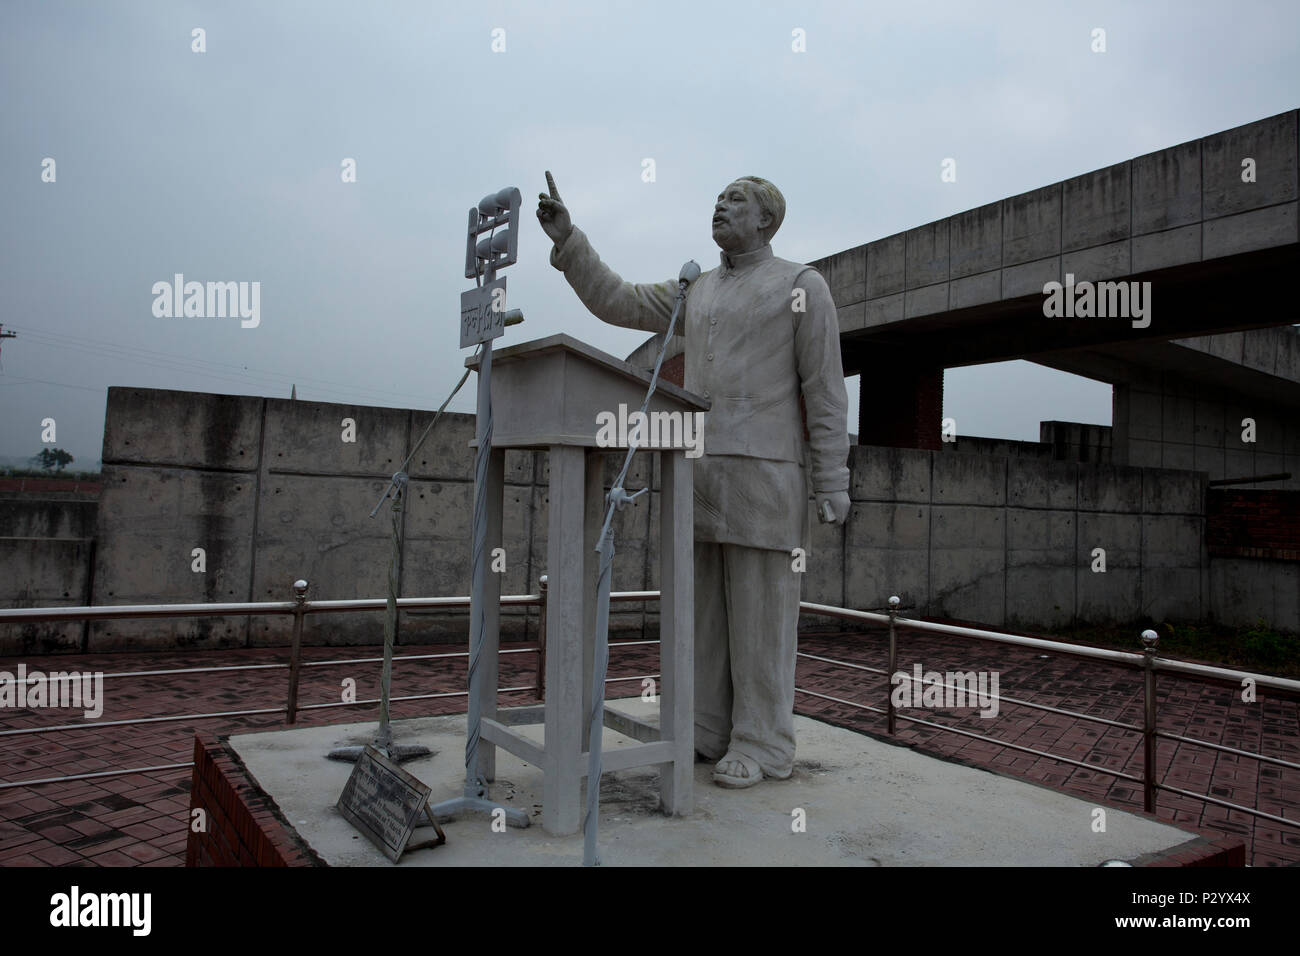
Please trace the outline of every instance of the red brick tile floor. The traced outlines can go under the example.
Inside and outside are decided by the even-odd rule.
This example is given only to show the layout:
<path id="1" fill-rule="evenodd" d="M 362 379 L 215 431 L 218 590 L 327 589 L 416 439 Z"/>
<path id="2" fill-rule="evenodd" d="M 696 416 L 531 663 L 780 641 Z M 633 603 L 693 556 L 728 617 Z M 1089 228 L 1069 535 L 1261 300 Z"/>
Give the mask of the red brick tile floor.
<path id="1" fill-rule="evenodd" d="M 0 736 L 0 783 L 190 762 L 196 728 L 220 734 L 284 727 L 284 712 L 107 726 L 104 721 L 284 707 L 287 669 L 106 678 L 104 715 L 81 729 L 43 734 Z M 188 822 L 190 768 L 180 768 L 0 789 L 0 866 L 183 866 Z M 899 669 L 997 671 L 1000 694 L 1127 723 L 1141 722 L 1142 688 L 1140 672 L 1057 654 L 905 631 L 900 633 Z M 1162 675 L 1158 681 L 1160 730 L 1300 762 L 1300 702 L 1263 695 L 1248 705 L 1232 687 Z M 1141 734 L 1003 702 L 997 717 L 983 720 L 975 709 L 902 712 L 1104 768 L 1141 775 Z M 1164 783 L 1300 821 L 1300 772 L 1174 741 L 1160 740 L 1158 769 Z M 1141 785 L 1096 771 L 900 720 L 895 740 L 928 754 L 980 766 L 1082 797 L 1141 809 Z M 1160 792 L 1156 810 L 1162 819 L 1244 837 L 1252 866 L 1300 864 L 1300 830 L 1174 794 Z M 286 662 L 285 648 L 199 652 L 168 652 L 23 658 L 29 669 L 128 672 Z M 885 677 L 801 656 L 797 684 L 802 690 L 884 708 L 888 686 Z M 344 679 L 355 679 L 357 700 L 378 696 L 379 664 L 373 662 L 303 669 L 299 705 L 340 702 Z M 886 669 L 885 634 L 873 631 L 801 636 L 801 653 Z M 464 658 L 397 662 L 393 682 L 393 697 L 464 690 Z M 799 692 L 795 704 L 799 713 L 884 738 L 884 716 Z M 657 673 L 657 646 L 643 644 L 612 648 L 610 677 L 638 677 Z M 82 723 L 79 711 L 0 710 L 0 731 Z M 518 653 L 501 657 L 501 688 L 530 687 L 535 683 L 536 654 Z M 298 727 L 376 719 L 377 706 L 303 710 Z M 394 719 L 464 711 L 464 696 L 393 703 Z M 306 648 L 307 662 L 378 656 L 376 647 Z M 454 645 L 401 646 L 398 655 L 452 653 Z M 533 690 L 502 693 L 503 706 L 535 702 Z M 639 679 L 611 684 L 611 697 L 639 692 Z M 0 670 L 16 671 L 18 659 L 0 660 Z"/>

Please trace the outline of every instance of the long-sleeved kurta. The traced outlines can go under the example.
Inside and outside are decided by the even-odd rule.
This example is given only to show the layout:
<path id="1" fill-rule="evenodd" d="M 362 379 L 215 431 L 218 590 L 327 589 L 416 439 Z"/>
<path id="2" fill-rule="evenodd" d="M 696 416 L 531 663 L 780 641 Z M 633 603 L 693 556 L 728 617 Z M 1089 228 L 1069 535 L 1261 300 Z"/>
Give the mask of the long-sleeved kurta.
<path id="1" fill-rule="evenodd" d="M 808 545 L 808 480 L 815 492 L 847 491 L 849 485 L 847 407 L 836 310 L 825 280 L 812 267 L 776 258 L 768 244 L 735 257 L 722 252 L 720 266 L 705 273 L 690 287 L 676 332 L 685 336 L 685 388 L 711 401 L 704 428 L 703 453 L 694 466 L 695 540 L 787 551 Z M 586 307 L 599 318 L 614 325 L 660 334 L 667 330 L 678 288 L 677 279 L 648 284 L 627 283 L 602 262 L 582 232 L 577 228 L 551 252 L 551 265 L 561 270 Z M 805 444 L 799 406 L 801 391 L 806 408 L 809 439 Z"/>

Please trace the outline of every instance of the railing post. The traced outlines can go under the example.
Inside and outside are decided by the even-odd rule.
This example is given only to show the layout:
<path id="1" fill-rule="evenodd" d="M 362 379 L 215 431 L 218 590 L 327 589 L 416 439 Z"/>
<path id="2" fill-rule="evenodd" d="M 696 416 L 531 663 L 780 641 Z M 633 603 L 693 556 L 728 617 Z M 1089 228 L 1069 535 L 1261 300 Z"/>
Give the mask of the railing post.
<path id="1" fill-rule="evenodd" d="M 540 701 L 545 699 L 545 673 L 547 622 L 548 576 L 544 574 L 539 577 L 540 611 L 538 639 L 537 690 L 537 698 Z"/>
<path id="2" fill-rule="evenodd" d="M 306 606 L 306 597 L 309 586 L 307 580 L 299 579 L 293 585 L 295 600 L 288 692 L 286 705 L 287 723 L 295 723 L 300 669 L 300 656 L 303 622 Z"/>
<path id="3" fill-rule="evenodd" d="M 1158 640 L 1158 633 L 1149 629 L 1142 632 L 1141 639 L 1144 646 L 1143 666 L 1144 672 L 1144 770 L 1143 778 L 1144 798 L 1144 810 L 1150 813 L 1155 811 L 1157 739 L 1157 723 L 1155 685 L 1155 659 Z"/>
<path id="4" fill-rule="evenodd" d="M 896 731 L 896 715 L 892 691 L 893 687 L 893 677 L 896 672 L 897 664 L 896 631 L 896 618 L 901 602 L 899 596 L 891 596 L 888 601 L 889 627 L 888 671 L 887 692 L 887 732 L 892 736 Z"/>

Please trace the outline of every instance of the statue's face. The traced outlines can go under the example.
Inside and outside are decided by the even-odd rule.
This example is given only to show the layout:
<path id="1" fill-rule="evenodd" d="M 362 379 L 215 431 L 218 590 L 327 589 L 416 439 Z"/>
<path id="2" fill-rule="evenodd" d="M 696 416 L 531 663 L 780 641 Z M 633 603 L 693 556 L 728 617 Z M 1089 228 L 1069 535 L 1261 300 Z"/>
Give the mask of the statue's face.
<path id="1" fill-rule="evenodd" d="M 763 244 L 762 229 L 771 223 L 771 217 L 762 211 L 754 196 L 751 184 L 738 181 L 730 184 L 719 195 L 715 206 L 712 224 L 712 235 L 718 246 L 728 252 L 742 252 L 751 250 Z"/>

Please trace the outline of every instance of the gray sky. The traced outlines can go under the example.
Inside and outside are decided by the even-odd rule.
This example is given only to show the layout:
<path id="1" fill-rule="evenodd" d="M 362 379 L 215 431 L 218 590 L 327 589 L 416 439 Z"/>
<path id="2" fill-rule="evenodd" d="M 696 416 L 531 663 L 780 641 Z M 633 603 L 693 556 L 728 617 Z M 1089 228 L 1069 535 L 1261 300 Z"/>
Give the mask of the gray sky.
<path id="1" fill-rule="evenodd" d="M 715 194 L 739 174 L 774 180 L 789 202 L 775 253 L 803 262 L 1020 192 L 1298 106 L 1300 6 L 1292 2 L 761 3 L 677 2 L 504 3 L 66 2 L 9 0 L 0 7 L 0 278 L 4 292 L 0 322 L 20 335 L 0 344 L 0 457 L 39 452 L 42 418 L 56 418 L 58 443 L 87 465 L 100 456 L 106 386 L 126 385 L 279 396 L 366 404 L 437 407 L 463 370 L 457 327 L 466 210 L 485 194 L 515 184 L 526 195 L 519 263 L 507 271 L 510 305 L 527 313 L 505 343 L 566 331 L 621 357 L 645 337 L 595 321 L 546 259 L 550 246 L 531 212 L 549 167 L 572 214 L 608 263 L 634 282 L 673 278 L 686 258 L 717 264 L 709 223 Z M 948 372 L 944 406 L 961 433 L 1036 440 L 1040 419 L 1110 423 L 1110 388 L 1020 362 Z M 243 329 L 238 318 L 155 318 L 151 287 L 180 271 L 188 280 L 261 282 L 260 325 Z M 940 182 L 940 162 L 957 159 L 957 183 Z M 357 183 L 340 182 L 343 159 L 356 159 Z M 206 30 L 206 53 L 191 52 L 193 28 Z M 1106 29 L 1106 53 L 1090 51 L 1095 27 Z M 41 182 L 44 158 L 56 160 L 56 182 Z M 806 31 L 806 53 L 792 51 L 793 30 Z M 644 159 L 654 159 L 655 182 L 642 181 Z M 451 408 L 472 412 L 470 387 Z M 495 28 L 504 30 L 505 52 L 492 52 Z"/>

